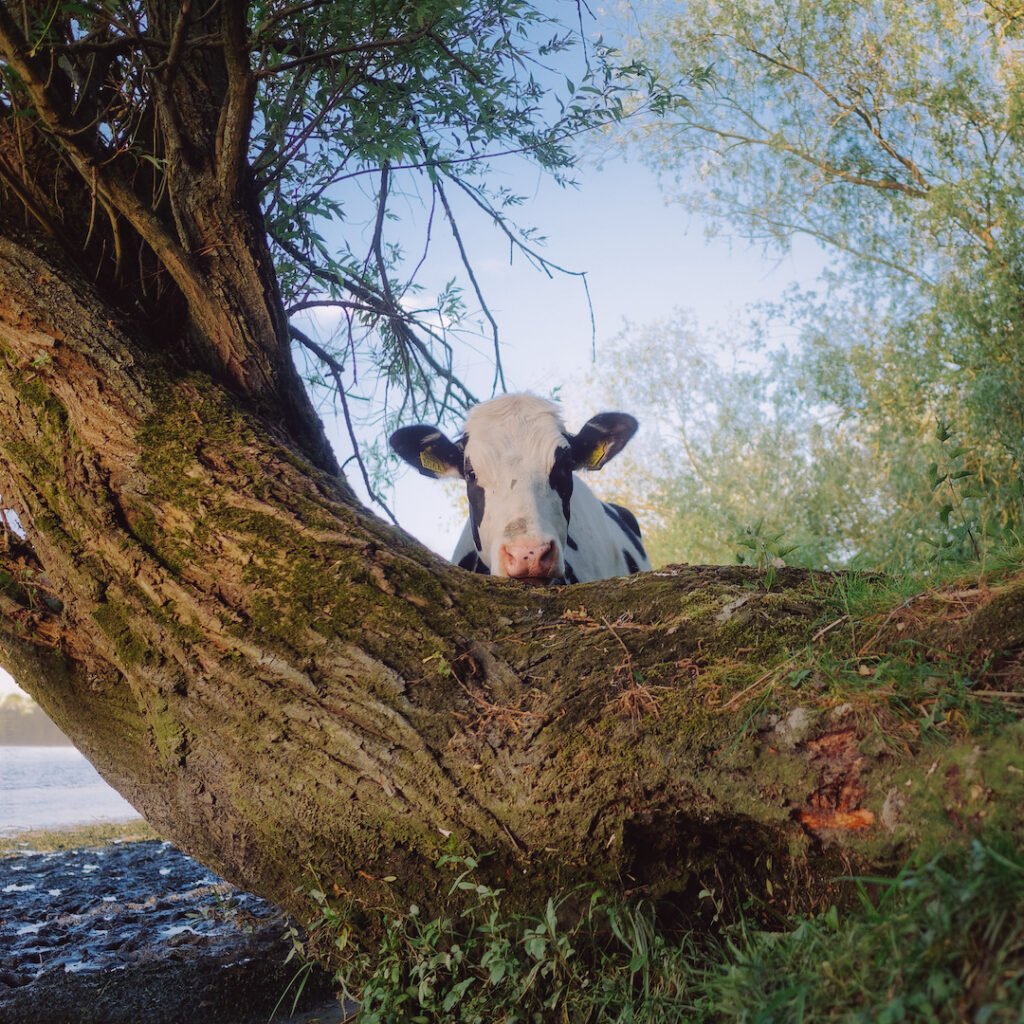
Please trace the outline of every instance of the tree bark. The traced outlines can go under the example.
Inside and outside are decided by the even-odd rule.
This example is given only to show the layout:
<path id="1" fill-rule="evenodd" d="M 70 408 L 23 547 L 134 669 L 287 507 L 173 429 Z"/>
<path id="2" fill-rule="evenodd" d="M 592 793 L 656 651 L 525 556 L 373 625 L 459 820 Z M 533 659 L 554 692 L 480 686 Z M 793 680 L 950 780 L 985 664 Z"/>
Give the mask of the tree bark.
<path id="1" fill-rule="evenodd" d="M 149 353 L 87 283 L 48 253 L 7 239 L 0 246 L 0 493 L 31 531 L 25 542 L 8 533 L 0 575 L 0 659 L 100 770 L 163 834 L 229 879 L 307 917 L 309 886 L 329 879 L 354 907 L 369 911 L 411 901 L 430 907 L 448 891 L 433 865 L 450 844 L 495 853 L 489 864 L 518 898 L 585 878 L 698 903 L 699 891 L 754 893 L 785 911 L 831 899 L 831 878 L 851 867 L 886 868 L 911 849 L 1021 805 L 1020 730 L 1013 727 L 982 750 L 972 743 L 943 749 L 884 735 L 888 722 L 871 702 L 803 701 L 785 682 L 785 655 L 840 631 L 833 592 L 843 577 L 781 568 L 770 583 L 754 569 L 679 567 L 634 578 L 542 591 L 468 574 L 442 561 L 357 506 L 342 481 L 280 444 L 229 387 Z M 964 651 L 1023 644 L 1020 586 L 1008 588 L 956 626 Z"/>

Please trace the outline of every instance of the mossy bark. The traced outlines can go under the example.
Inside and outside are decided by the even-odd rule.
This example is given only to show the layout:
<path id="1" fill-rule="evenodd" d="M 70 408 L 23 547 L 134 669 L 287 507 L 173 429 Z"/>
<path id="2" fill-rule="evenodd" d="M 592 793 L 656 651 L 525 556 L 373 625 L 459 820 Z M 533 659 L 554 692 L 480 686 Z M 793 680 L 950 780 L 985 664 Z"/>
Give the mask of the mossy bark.
<path id="1" fill-rule="evenodd" d="M 282 445 L 228 389 L 146 352 L 86 284 L 24 246 L 2 240 L 0 254 L 0 494 L 30 531 L 25 542 L 8 533 L 0 570 L 0 659 L 111 782 L 166 836 L 231 880 L 303 915 L 312 909 L 302 890 L 316 879 L 365 912 L 413 901 L 429 906 L 448 891 L 433 865 L 452 844 L 495 853 L 489 864 L 518 899 L 583 879 L 675 897 L 696 908 L 700 891 L 744 892 L 784 910 L 829 901 L 833 877 L 847 870 L 887 867 L 915 847 L 1022 805 L 1021 730 L 1009 728 L 986 746 L 889 745 L 866 708 L 805 701 L 783 681 L 788 659 L 839 621 L 833 591 L 842 578 L 796 570 L 678 567 L 643 576 L 543 591 L 471 575 L 445 563 L 357 506 L 345 484 Z M 990 648 L 1000 609 L 1019 607 L 1019 594 L 975 619 Z"/>

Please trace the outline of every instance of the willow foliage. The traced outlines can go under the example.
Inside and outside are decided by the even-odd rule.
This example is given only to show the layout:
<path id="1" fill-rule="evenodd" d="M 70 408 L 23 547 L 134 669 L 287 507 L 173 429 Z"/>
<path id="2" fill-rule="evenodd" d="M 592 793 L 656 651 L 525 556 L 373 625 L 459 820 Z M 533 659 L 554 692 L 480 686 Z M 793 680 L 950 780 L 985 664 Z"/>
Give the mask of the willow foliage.
<path id="1" fill-rule="evenodd" d="M 955 2 L 764 0 L 713 3 L 694 1 L 645 8 L 634 49 L 669 77 L 683 66 L 706 66 L 709 80 L 687 107 L 630 134 L 674 197 L 768 247 L 784 250 L 798 233 L 816 239 L 833 258 L 817 292 L 791 296 L 783 315 L 801 328 L 799 343 L 766 374 L 765 385 L 778 397 L 783 383 L 793 396 L 788 418 L 792 443 L 812 447 L 801 412 L 809 409 L 839 437 L 829 457 L 848 461 L 847 506 L 873 506 L 877 537 L 872 543 L 851 526 L 843 535 L 850 551 L 872 558 L 885 551 L 901 560 L 921 556 L 921 537 L 954 554 L 978 555 L 986 531 L 1004 536 L 1020 529 L 1024 437 L 1024 5 Z M 831 500 L 826 488 L 802 497 L 824 515 Z"/>

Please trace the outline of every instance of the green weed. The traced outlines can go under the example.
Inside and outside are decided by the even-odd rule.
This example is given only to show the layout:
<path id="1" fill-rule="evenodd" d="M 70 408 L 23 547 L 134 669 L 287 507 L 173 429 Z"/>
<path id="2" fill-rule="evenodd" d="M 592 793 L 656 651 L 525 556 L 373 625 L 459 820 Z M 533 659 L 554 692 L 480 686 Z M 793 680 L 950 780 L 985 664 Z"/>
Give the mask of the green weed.
<path id="1" fill-rule="evenodd" d="M 548 897 L 537 915 L 505 913 L 501 890 L 474 880 L 477 858 L 445 855 L 438 864 L 458 872 L 448 895 L 470 897 L 467 906 L 457 914 L 429 918 L 416 906 L 387 918 L 378 948 L 369 951 L 349 948 L 335 979 L 347 997 L 359 1003 L 358 1024 L 424 1024 L 428 1022 L 479 1024 L 526 1022 L 664 1022 L 686 1020 L 692 1008 L 680 983 L 686 972 L 670 969 L 672 960 L 692 953 L 689 939 L 660 934 L 649 904 L 617 904 L 596 890 L 577 890 Z M 330 925 L 330 910 L 313 932 Z"/>
<path id="2" fill-rule="evenodd" d="M 996 840 L 988 843 L 976 839 L 965 852 L 937 857 L 892 879 L 857 880 L 862 906 L 842 921 L 834 908 L 820 917 L 803 920 L 785 933 L 755 931 L 741 924 L 723 939 L 708 970 L 702 1003 L 709 1009 L 705 1020 L 759 1024 L 790 1022 L 861 1024 L 894 1024 L 900 1020 L 956 1024 L 1024 1021 L 1024 854 Z M 871 889 L 881 894 L 869 899 Z"/>
<path id="3" fill-rule="evenodd" d="M 893 879 L 847 879 L 857 898 L 844 916 L 832 905 L 815 916 L 784 922 L 780 930 L 760 930 L 745 917 L 710 934 L 665 931 L 649 904 L 616 902 L 597 891 L 548 897 L 536 916 L 504 913 L 500 891 L 473 881 L 474 857 L 445 859 L 459 873 L 452 888 L 475 897 L 461 914 L 428 919 L 415 907 L 388 919 L 379 947 L 349 958 L 336 978 L 359 1003 L 358 1024 L 525 1022 L 657 1022 L 667 1024 L 871 1024 L 919 1021 L 940 1024 L 1022 1024 L 1024 1020 L 1024 854 L 996 836 L 907 868 Z"/>
<path id="4" fill-rule="evenodd" d="M 764 519 L 760 518 L 754 525 L 747 525 L 738 531 L 734 541 L 741 550 L 735 552 L 736 563 L 751 565 L 769 574 L 772 582 L 775 577 L 775 569 L 785 564 L 785 558 L 797 549 L 797 545 L 783 543 L 784 531 L 769 536 L 764 530 Z M 770 581 L 765 588 L 770 589 Z"/>

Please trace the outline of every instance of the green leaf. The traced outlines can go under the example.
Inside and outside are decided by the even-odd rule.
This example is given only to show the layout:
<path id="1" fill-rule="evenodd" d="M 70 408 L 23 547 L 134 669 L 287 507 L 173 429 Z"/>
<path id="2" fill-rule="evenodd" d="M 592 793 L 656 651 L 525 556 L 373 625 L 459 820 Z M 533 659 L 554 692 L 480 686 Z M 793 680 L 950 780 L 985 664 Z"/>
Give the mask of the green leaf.
<path id="1" fill-rule="evenodd" d="M 442 1004 L 442 1008 L 445 1012 L 449 1011 L 461 1001 L 465 993 L 475 980 L 472 976 L 459 982 L 446 994 Z"/>

